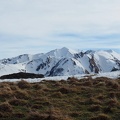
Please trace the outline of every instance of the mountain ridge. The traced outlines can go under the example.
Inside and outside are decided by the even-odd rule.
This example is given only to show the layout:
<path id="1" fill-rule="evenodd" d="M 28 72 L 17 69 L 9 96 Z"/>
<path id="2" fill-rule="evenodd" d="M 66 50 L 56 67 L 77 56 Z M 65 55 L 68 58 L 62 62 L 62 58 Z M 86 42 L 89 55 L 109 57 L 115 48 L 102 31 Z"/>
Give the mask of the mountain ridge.
<path id="1" fill-rule="evenodd" d="M 108 72 L 120 70 L 120 54 L 112 50 L 96 50 L 98 51 L 89 50 L 82 52 L 84 51 L 80 51 L 78 52 L 64 47 L 60 49 L 56 49 L 46 53 L 34 54 L 35 55 L 26 54 L 20 55 L 16 57 L 5 59 L 0 60 L 0 75 L 2 75 L 20 72 L 25 72 L 38 74 L 42 74 L 46 76 L 65 76 L 81 74 L 98 73 L 104 72 Z"/>

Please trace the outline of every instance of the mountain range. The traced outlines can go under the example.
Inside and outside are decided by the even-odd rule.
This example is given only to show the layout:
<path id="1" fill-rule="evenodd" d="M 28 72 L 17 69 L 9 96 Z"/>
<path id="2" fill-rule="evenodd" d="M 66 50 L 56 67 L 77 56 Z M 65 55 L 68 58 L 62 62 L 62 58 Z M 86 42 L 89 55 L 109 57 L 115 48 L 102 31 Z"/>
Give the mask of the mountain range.
<path id="1" fill-rule="evenodd" d="M 38 74 L 42 74 L 46 76 L 65 76 L 81 74 L 100 73 L 116 71 L 120 70 L 120 54 L 112 50 L 96 50 L 98 51 L 89 50 L 82 52 L 84 51 L 80 51 L 78 52 L 64 47 L 60 49 L 56 49 L 46 53 L 42 53 L 33 55 L 27 54 L 20 55 L 16 57 L 4 59 L 0 60 L 0 76 L 8 74 L 16 73 L 21 72 L 33 73 Z"/>

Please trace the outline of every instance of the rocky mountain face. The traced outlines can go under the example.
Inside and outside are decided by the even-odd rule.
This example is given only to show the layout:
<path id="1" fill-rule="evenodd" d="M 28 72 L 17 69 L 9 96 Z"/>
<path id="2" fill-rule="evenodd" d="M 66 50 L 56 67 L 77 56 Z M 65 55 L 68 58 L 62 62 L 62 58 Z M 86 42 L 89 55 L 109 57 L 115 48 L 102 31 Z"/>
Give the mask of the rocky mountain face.
<path id="1" fill-rule="evenodd" d="M 83 52 L 77 52 L 64 47 L 65 48 L 57 49 L 56 49 L 44 54 L 43 53 L 41 54 L 30 55 L 26 54 L 22 55 L 12 58 L 4 59 L 0 60 L 0 75 L 4 75 L 13 73 L 22 72 L 32 73 L 39 74 L 43 74 L 46 76 L 66 76 L 80 74 L 99 73 L 104 72 L 108 72 L 120 70 L 120 54 L 115 52 L 116 51 L 108 50 L 104 50 L 94 51 L 90 50 Z"/>

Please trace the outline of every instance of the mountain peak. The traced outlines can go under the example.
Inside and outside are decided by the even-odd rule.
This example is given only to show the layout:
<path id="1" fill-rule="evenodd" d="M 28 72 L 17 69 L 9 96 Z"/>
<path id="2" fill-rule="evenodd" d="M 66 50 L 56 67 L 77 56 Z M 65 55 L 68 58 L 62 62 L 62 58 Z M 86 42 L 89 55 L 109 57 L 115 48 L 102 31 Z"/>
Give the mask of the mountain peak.
<path id="1" fill-rule="evenodd" d="M 62 47 L 61 50 L 70 50 L 66 47 Z"/>
<path id="2" fill-rule="evenodd" d="M 84 54 L 88 54 L 96 52 L 93 50 L 88 50 L 84 52 L 86 53 Z"/>
<path id="3" fill-rule="evenodd" d="M 71 52 L 69 53 L 74 54 L 78 52 L 72 49 L 66 48 L 68 47 L 64 47 L 58 50 L 61 50 L 59 51 L 66 52 Z"/>
<path id="4" fill-rule="evenodd" d="M 66 58 L 73 57 L 76 52 L 76 51 L 69 49 L 65 47 L 62 48 L 53 50 L 47 53 L 48 56 L 50 56 L 59 58 L 68 57 Z"/>
<path id="5" fill-rule="evenodd" d="M 22 72 L 20 71 L 32 73 L 43 74 L 47 76 L 51 74 L 50 73 L 53 75 L 72 75 L 86 73 L 94 73 L 105 72 L 109 72 L 117 70 L 120 70 L 120 54 L 116 53 L 118 52 L 113 52 L 113 50 L 97 50 L 99 51 L 88 50 L 84 52 L 83 51 L 81 56 L 79 53 L 79 51 L 77 52 L 68 48 L 64 47 L 62 48 L 53 50 L 47 53 L 42 54 L 28 55 L 22 55 L 12 58 L 0 60 L 0 75 L 18 72 Z"/>

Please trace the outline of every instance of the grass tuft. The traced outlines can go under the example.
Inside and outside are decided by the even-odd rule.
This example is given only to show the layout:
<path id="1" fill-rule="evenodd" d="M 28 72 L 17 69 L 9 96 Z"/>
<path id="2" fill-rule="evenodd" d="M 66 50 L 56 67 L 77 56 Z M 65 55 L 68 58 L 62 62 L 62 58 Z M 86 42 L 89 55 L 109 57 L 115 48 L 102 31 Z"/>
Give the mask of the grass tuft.
<path id="1" fill-rule="evenodd" d="M 111 120 L 110 116 L 109 116 L 105 114 L 99 114 L 98 116 L 94 117 L 93 117 L 89 120 Z"/>
<path id="2" fill-rule="evenodd" d="M 5 102 L 3 103 L 1 103 L 0 106 L 0 112 L 12 112 L 12 110 L 13 110 L 11 105 L 9 103 Z"/>
<path id="3" fill-rule="evenodd" d="M 22 80 L 17 83 L 17 84 L 19 88 L 23 89 L 28 88 L 26 89 L 31 88 L 31 84 L 26 81 Z"/>

